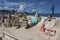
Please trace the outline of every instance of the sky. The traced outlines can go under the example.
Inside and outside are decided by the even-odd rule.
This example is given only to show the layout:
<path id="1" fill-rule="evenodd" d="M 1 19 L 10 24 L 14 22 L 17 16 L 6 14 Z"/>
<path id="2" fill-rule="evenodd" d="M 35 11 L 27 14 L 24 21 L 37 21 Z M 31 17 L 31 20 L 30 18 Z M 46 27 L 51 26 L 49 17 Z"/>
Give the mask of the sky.
<path id="1" fill-rule="evenodd" d="M 0 0 L 0 9 L 10 9 L 14 10 L 12 9 L 20 11 L 24 12 L 22 11 L 30 12 L 34 12 L 35 11 L 41 13 L 51 13 L 51 10 L 53 1 L 54 1 L 54 7 L 55 5 L 54 9 L 55 7 L 55 13 L 60 13 L 60 0 L 4 0 Z"/>

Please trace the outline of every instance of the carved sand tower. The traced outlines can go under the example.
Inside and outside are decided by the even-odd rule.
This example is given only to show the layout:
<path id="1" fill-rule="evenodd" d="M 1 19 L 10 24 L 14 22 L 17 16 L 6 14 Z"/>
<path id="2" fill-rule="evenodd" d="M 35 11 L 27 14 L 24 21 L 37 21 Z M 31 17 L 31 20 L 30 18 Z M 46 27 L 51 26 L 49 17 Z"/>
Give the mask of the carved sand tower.
<path id="1" fill-rule="evenodd" d="M 14 26 L 15 22 L 14 24 L 15 20 L 15 18 L 16 17 L 12 16 L 11 23 L 12 23 L 12 27 L 14 27 Z"/>
<path id="2" fill-rule="evenodd" d="M 0 27 L 3 23 L 4 25 L 5 16 L 6 15 L 2 14 L 0 16 Z"/>
<path id="3" fill-rule="evenodd" d="M 7 17 L 7 27 L 11 27 L 12 26 L 11 21 L 11 14 L 9 13 Z"/>
<path id="4" fill-rule="evenodd" d="M 19 19 L 19 15 L 16 11 L 15 14 L 15 20 L 14 25 L 18 27 L 16 28 L 20 28 Z"/>
<path id="5" fill-rule="evenodd" d="M 0 15 L 0 27 L 2 24 L 2 15 Z"/>
<path id="6" fill-rule="evenodd" d="M 4 23 L 5 15 L 3 13 L 2 18 L 2 23 Z"/>
<path id="7" fill-rule="evenodd" d="M 26 27 L 28 19 L 27 21 L 27 15 L 28 14 L 24 13 L 22 19 L 23 17 L 23 20 L 22 24 L 24 24 L 22 26 Z"/>

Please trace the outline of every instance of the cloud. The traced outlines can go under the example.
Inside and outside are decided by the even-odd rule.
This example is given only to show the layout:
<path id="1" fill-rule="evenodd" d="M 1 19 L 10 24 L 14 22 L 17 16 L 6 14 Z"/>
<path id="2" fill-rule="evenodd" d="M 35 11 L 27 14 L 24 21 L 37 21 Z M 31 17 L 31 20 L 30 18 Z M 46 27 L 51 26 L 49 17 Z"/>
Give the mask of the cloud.
<path id="1" fill-rule="evenodd" d="M 42 13 L 42 10 L 37 11 L 40 13 Z"/>
<path id="2" fill-rule="evenodd" d="M 6 0 L 0 0 L 0 5 L 12 6 L 15 5 L 20 5 L 20 3 L 16 2 L 9 2 Z"/>
<path id="3" fill-rule="evenodd" d="M 47 3 L 47 1 L 42 1 L 38 3 L 41 5 L 46 5 Z"/>
<path id="4" fill-rule="evenodd" d="M 27 4 L 24 2 L 19 2 L 21 3 L 17 2 L 9 2 L 6 0 L 0 0 L 0 6 L 3 6 L 4 9 L 15 9 L 24 10 L 24 8 L 25 8 Z M 20 8 L 17 8 L 18 7 Z"/>
<path id="5" fill-rule="evenodd" d="M 3 8 L 1 7 L 0 7 L 1 10 Z"/>
<path id="6" fill-rule="evenodd" d="M 20 3 L 12 2 L 10 3 L 0 3 L 0 5 L 5 5 L 9 6 L 20 5 Z"/>
<path id="7" fill-rule="evenodd" d="M 31 3 L 27 4 L 26 2 L 22 2 L 20 5 L 19 9 L 18 10 L 22 11 L 26 8 L 29 8 L 33 6 L 34 4 L 35 3 Z"/>
<path id="8" fill-rule="evenodd" d="M 0 0 L 0 4 L 3 4 L 7 3 L 8 5 L 8 1 L 4 0 Z"/>
<path id="9" fill-rule="evenodd" d="M 37 11 L 34 9 L 32 9 L 32 12 Z"/>
<path id="10" fill-rule="evenodd" d="M 6 9 L 16 9 L 20 11 L 24 11 L 26 7 L 27 8 L 28 6 L 28 10 L 34 11 L 30 9 L 33 9 L 35 4 L 36 3 L 32 3 L 22 2 L 10 2 L 6 0 L 3 0 L 3 4 L 2 1 L 2 0 L 1 1 L 0 5 L 4 5 L 3 8 Z M 18 8 L 17 9 L 17 7 L 18 7 Z M 35 10 L 36 9 L 34 9 L 34 10 Z"/>
<path id="11" fill-rule="evenodd" d="M 8 5 L 8 6 L 19 5 L 20 5 L 20 3 L 12 2 L 6 5 Z"/>
<path id="12" fill-rule="evenodd" d="M 29 7 L 30 7 L 34 5 L 34 3 L 31 3 L 26 6 Z"/>
<path id="13" fill-rule="evenodd" d="M 18 7 L 18 6 L 20 7 L 16 9 L 20 10 L 24 10 L 26 7 L 30 7 L 34 5 L 34 3 L 30 3 L 24 2 L 10 2 L 6 0 L 0 0 L 0 4 L 2 7 L 2 4 L 5 9 L 13 6 Z M 12 9 L 14 9 L 13 7 Z"/>
<path id="14" fill-rule="evenodd" d="M 23 11 L 26 7 L 26 5 L 20 5 L 19 9 L 17 10 Z"/>
<path id="15" fill-rule="evenodd" d="M 4 9 L 8 9 L 8 6 L 5 6 Z"/>

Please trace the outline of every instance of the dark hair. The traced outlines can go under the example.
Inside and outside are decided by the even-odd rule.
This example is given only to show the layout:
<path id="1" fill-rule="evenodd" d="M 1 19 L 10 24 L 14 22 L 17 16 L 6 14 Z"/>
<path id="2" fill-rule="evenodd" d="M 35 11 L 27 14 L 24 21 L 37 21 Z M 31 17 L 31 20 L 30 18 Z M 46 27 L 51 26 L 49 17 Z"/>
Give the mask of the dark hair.
<path id="1" fill-rule="evenodd" d="M 52 18 L 52 14 L 49 14 L 50 18 Z"/>

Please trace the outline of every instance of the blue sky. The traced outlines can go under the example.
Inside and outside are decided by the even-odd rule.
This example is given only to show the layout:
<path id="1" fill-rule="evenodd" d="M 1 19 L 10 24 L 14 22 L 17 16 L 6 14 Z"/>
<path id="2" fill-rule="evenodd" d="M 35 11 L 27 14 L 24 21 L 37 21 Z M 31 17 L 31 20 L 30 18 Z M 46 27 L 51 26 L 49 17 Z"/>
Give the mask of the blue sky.
<path id="1" fill-rule="evenodd" d="M 52 3 L 53 0 L 0 0 L 0 9 L 12 9 L 16 10 L 21 11 L 33 12 L 36 11 L 42 13 L 51 13 L 51 9 Z M 55 9 L 55 13 L 60 13 L 60 0 L 54 0 Z"/>

